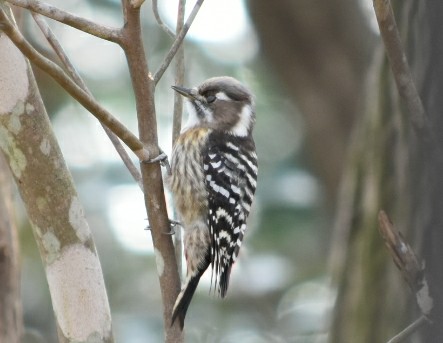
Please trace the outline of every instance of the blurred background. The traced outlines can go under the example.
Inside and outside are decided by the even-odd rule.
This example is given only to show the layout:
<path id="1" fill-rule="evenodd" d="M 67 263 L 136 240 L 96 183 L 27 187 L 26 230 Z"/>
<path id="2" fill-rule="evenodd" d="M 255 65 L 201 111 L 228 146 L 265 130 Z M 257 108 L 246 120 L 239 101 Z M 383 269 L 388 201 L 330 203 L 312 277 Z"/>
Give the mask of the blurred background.
<path id="1" fill-rule="evenodd" d="M 370 0 L 329 1 L 315 0 L 280 1 L 206 0 L 185 41 L 186 85 L 193 86 L 212 76 L 230 75 L 248 85 L 256 95 L 257 122 L 254 134 L 259 158 L 259 179 L 256 197 L 240 258 L 233 268 L 229 293 L 224 301 L 209 294 L 209 272 L 201 282 L 186 318 L 187 342 L 326 342 L 337 290 L 332 285 L 330 273 L 334 259 L 331 248 L 340 182 L 350 143 L 351 130 L 362 106 L 365 77 L 377 39 Z M 112 312 L 116 342 L 134 343 L 163 341 L 163 330 L 159 286 L 142 193 L 124 166 L 96 119 L 70 98 L 46 75 L 35 68 L 37 80 L 65 158 L 72 173 L 92 231 L 101 261 Z M 64 48 L 98 100 L 133 131 L 137 132 L 134 100 L 124 55 L 118 46 L 54 22 L 49 22 Z M 22 292 L 26 328 L 29 342 L 56 342 L 56 332 L 47 284 L 31 229 L 21 210 Z M 52 0 L 48 3 L 109 26 L 122 26 L 121 4 L 118 0 Z M 174 75 L 171 67 L 159 83 L 156 93 L 160 146 L 169 155 L 171 148 Z M 171 38 L 158 27 L 151 9 L 151 1 L 147 0 L 143 8 L 144 39 L 151 70 L 157 69 L 172 43 Z M 17 17 L 24 33 L 40 51 L 49 56 L 53 55 L 29 14 L 18 10 Z M 159 0 L 161 17 L 174 30 L 177 7 L 177 0 Z M 195 1 L 188 1 L 188 14 Z"/>

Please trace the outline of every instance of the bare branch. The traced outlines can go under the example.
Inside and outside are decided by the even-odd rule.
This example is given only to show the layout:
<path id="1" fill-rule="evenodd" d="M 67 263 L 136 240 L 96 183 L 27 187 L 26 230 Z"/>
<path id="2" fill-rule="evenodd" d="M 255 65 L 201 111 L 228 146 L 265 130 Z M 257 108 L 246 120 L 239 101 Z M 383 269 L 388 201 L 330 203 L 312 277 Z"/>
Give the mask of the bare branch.
<path id="1" fill-rule="evenodd" d="M 426 316 L 430 314 L 433 307 L 433 300 L 429 293 L 429 284 L 425 274 L 424 265 L 419 264 L 417 257 L 412 249 L 392 223 L 387 215 L 384 211 L 380 211 L 379 216 L 379 230 L 392 257 L 396 265 L 401 272 L 403 277 L 416 296 L 417 303 L 422 313 Z"/>
<path id="2" fill-rule="evenodd" d="M 197 0 L 192 11 L 182 29 L 176 38 L 168 53 L 165 57 L 160 67 L 154 76 L 154 81 L 156 85 L 170 64 L 172 60 L 177 52 L 194 20 L 204 0 Z"/>
<path id="3" fill-rule="evenodd" d="M 55 35 L 41 15 L 35 12 L 31 12 L 32 16 L 54 51 L 61 61 L 70 76 L 75 82 L 79 86 L 84 90 L 90 94 L 89 90 L 88 90 L 86 85 L 67 56 L 64 50 Z"/>
<path id="4" fill-rule="evenodd" d="M 426 322 L 430 322 L 429 316 L 435 303 L 429 293 L 429 284 L 425 274 L 424 266 L 419 264 L 417 257 L 412 249 L 392 223 L 387 215 L 384 211 L 379 211 L 379 230 L 392 257 L 396 265 L 401 272 L 403 277 L 411 289 L 415 294 L 417 303 L 422 313 L 421 317 L 389 341 L 388 343 L 400 342 L 417 330 L 422 325 Z"/>
<path id="5" fill-rule="evenodd" d="M 39 14 L 32 12 L 32 15 L 34 19 L 50 44 L 62 62 L 71 78 L 75 81 L 74 82 L 92 97 L 92 94 L 66 54 L 55 35 L 47 24 L 43 17 Z M 143 191 L 143 188 L 141 179 L 141 175 L 117 137 L 111 130 L 101 123 L 102 126 L 128 170 Z"/>
<path id="6" fill-rule="evenodd" d="M 412 124 L 415 130 L 422 133 L 425 133 L 421 135 L 425 140 L 431 132 L 428 118 L 421 100 L 415 85 L 401 41 L 400 36 L 391 5 L 389 0 L 373 0 L 373 4 L 381 35 L 396 83 L 399 93 L 409 110 Z"/>
<path id="7" fill-rule="evenodd" d="M 141 170 L 145 193 L 145 204 L 151 228 L 151 233 L 156 255 L 156 259 L 163 305 L 163 314 L 165 338 L 165 342 L 183 342 L 184 334 L 178 323 L 171 325 L 172 309 L 176 298 L 180 290 L 180 280 L 177 267 L 173 243 L 170 236 L 163 233 L 170 231 L 170 222 L 168 216 L 160 167 L 158 163 L 142 163 Z M 128 64 L 136 102 L 139 133 L 141 141 L 145 144 L 150 154 L 157 156 L 159 152 L 158 143 L 156 115 L 154 97 L 155 86 L 154 81 L 150 73 L 141 35 L 140 10 L 132 7 L 129 0 L 123 0 L 123 9 L 125 24 L 122 32 L 123 36 L 121 45 L 125 53 Z"/>
<path id="8" fill-rule="evenodd" d="M 182 116 L 183 108 L 183 97 L 175 91 L 174 93 L 174 103 L 173 120 L 173 124 L 172 143 L 174 143 L 180 133 L 181 129 Z M 183 86 L 184 81 L 185 72 L 184 61 L 184 49 L 182 45 L 178 50 L 175 62 L 175 85 Z M 179 2 L 177 18 L 177 23 L 176 27 L 177 33 L 178 35 L 183 28 L 184 24 L 184 20 L 185 8 L 186 0 L 180 0 Z"/>
<path id="9" fill-rule="evenodd" d="M 104 26 L 62 10 L 46 3 L 35 0 L 5 0 L 9 3 L 19 7 L 25 8 L 49 18 L 60 22 L 87 33 L 103 39 L 117 43 L 121 40 L 121 30 L 118 28 L 112 28 Z"/>
<path id="10" fill-rule="evenodd" d="M 92 97 L 66 75 L 66 73 L 57 65 L 40 54 L 30 45 L 16 28 L 9 20 L 3 10 L 0 10 L 0 24 L 2 24 L 3 30 L 9 38 L 26 57 L 34 64 L 46 72 L 73 97 L 81 104 L 102 123 L 108 127 L 136 154 L 140 160 L 149 160 L 149 155 L 141 141 L 109 112 L 105 109 Z"/>
<path id="11" fill-rule="evenodd" d="M 173 123 L 172 143 L 174 144 L 175 141 L 179 135 L 181 130 L 182 115 L 183 109 L 183 97 L 176 92 L 174 92 L 174 100 Z M 175 85 L 183 85 L 185 76 L 184 55 L 184 48 L 182 45 L 177 52 L 177 55 L 175 61 Z M 182 250 L 182 232 L 180 226 L 176 231 L 174 237 L 175 252 L 179 274 L 181 277 L 182 269 L 182 258 L 183 254 Z M 178 7 L 176 31 L 178 35 L 182 29 L 184 24 L 184 20 L 186 0 L 180 0 Z M 175 217 L 175 210 L 174 215 Z"/>
<path id="12" fill-rule="evenodd" d="M 402 331 L 388 341 L 387 343 L 398 343 L 402 342 L 409 337 L 422 326 L 429 321 L 428 320 L 424 315 L 421 315 L 417 320 L 412 323 Z"/>
<path id="13" fill-rule="evenodd" d="M 411 289 L 415 292 L 418 286 L 417 282 L 422 279 L 423 270 L 419 263 L 417 258 L 411 247 L 406 243 L 401 234 L 394 226 L 384 211 L 380 211 L 379 216 L 379 231 L 382 236 L 389 251 L 396 265 L 401 272 L 403 277 Z"/>
<path id="14" fill-rule="evenodd" d="M 120 157 L 133 178 L 137 183 L 142 191 L 144 192 L 141 174 L 137 167 L 134 164 L 126 151 L 117 136 L 108 128 L 102 124 L 102 126 L 115 148 Z"/>
<path id="15" fill-rule="evenodd" d="M 155 18 L 158 24 L 167 34 L 173 38 L 175 38 L 175 34 L 174 33 L 163 21 L 160 16 L 158 9 L 158 0 L 152 0 L 152 8 L 154 15 Z"/>

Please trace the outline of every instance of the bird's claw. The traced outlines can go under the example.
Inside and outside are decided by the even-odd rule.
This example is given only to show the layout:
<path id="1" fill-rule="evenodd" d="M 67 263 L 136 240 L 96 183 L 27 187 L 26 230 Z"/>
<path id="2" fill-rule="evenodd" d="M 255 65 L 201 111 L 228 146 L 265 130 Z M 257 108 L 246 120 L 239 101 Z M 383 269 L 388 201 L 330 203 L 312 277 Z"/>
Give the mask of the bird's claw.
<path id="1" fill-rule="evenodd" d="M 147 164 L 159 162 L 162 164 L 164 160 L 168 159 L 167 158 L 167 155 L 163 152 L 161 152 L 157 157 L 148 160 L 144 160 L 141 162 Z"/>
<path id="2" fill-rule="evenodd" d="M 171 228 L 172 229 L 168 232 L 162 232 L 162 234 L 167 235 L 174 235 L 175 233 L 175 227 L 177 226 L 181 226 L 181 223 L 178 221 L 169 219 L 169 224 Z M 150 230 L 152 229 L 150 225 L 149 225 L 144 229 L 146 230 Z"/>
<path id="3" fill-rule="evenodd" d="M 175 227 L 177 226 L 181 226 L 181 223 L 178 221 L 173 220 L 169 220 L 169 222 L 171 229 L 169 232 L 163 232 L 163 234 L 168 235 L 174 235 L 176 231 L 175 232 Z"/>
<path id="4" fill-rule="evenodd" d="M 142 163 L 147 164 L 157 163 L 158 161 L 162 167 L 166 168 L 168 175 L 171 175 L 171 168 L 169 162 L 168 157 L 160 148 L 160 152 L 158 156 L 148 160 L 144 160 L 140 162 Z"/>

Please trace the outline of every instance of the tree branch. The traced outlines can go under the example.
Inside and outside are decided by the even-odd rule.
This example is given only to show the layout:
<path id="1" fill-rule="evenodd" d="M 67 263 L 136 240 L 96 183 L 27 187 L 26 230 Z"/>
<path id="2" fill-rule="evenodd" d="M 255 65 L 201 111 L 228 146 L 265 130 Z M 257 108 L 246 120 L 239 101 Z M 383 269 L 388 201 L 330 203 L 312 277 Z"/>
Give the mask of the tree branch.
<path id="1" fill-rule="evenodd" d="M 423 315 L 422 315 L 415 321 L 403 330 L 388 341 L 387 343 L 399 343 L 410 337 L 412 334 L 425 324 L 428 323 L 428 319 Z"/>
<path id="2" fill-rule="evenodd" d="M 155 18 L 158 24 L 167 34 L 173 38 L 175 38 L 175 34 L 174 33 L 163 21 L 160 16 L 158 9 L 158 0 L 152 0 L 152 8 L 154 15 Z"/>
<path id="3" fill-rule="evenodd" d="M 176 39 L 164 59 L 160 67 L 157 71 L 154 76 L 154 81 L 156 85 L 170 64 L 172 60 L 177 52 L 194 20 L 204 0 L 197 0 L 192 11 L 189 16 L 181 31 L 176 37 Z"/>
<path id="4" fill-rule="evenodd" d="M 141 160 L 149 160 L 150 157 L 141 141 L 120 122 L 108 111 L 101 106 L 98 102 L 67 76 L 61 68 L 53 62 L 47 59 L 35 50 L 25 39 L 21 34 L 9 20 L 3 10 L 0 10 L 0 22 L 3 26 L 3 30 L 10 39 L 25 56 L 35 65 L 47 73 L 73 97 L 102 123 L 114 132 L 137 156 Z"/>
<path id="5" fill-rule="evenodd" d="M 412 125 L 416 131 L 420 133 L 423 139 L 428 139 L 428 135 L 432 133 L 427 115 L 415 85 L 401 41 L 400 36 L 391 5 L 389 0 L 373 0 L 373 4 L 380 31 L 385 47 L 390 66 L 400 95 L 410 112 Z"/>
<path id="6" fill-rule="evenodd" d="M 69 75 L 74 81 L 81 88 L 92 97 L 92 94 L 66 54 L 55 35 L 47 24 L 43 17 L 39 14 L 32 12 L 32 15 L 37 24 L 53 49 L 64 65 Z M 129 156 L 118 138 L 111 130 L 101 123 L 104 130 L 127 168 L 134 179 L 143 191 L 141 175 Z"/>
<path id="7" fill-rule="evenodd" d="M 64 50 L 55 35 L 41 15 L 35 12 L 31 12 L 33 18 L 39 27 L 43 34 L 66 69 L 69 75 L 74 81 L 78 85 L 86 91 L 90 93 L 87 89 L 86 85 L 81 78 L 73 65 L 67 56 Z"/>
<path id="8" fill-rule="evenodd" d="M 382 236 L 395 264 L 401 272 L 404 279 L 416 296 L 416 301 L 422 313 L 421 317 L 387 343 L 400 342 L 410 335 L 426 322 L 431 322 L 428 318 L 434 306 L 434 302 L 429 293 L 429 284 L 425 274 L 424 265 L 420 265 L 416 256 L 412 249 L 392 223 L 387 215 L 384 211 L 379 211 L 379 231 Z"/>
<path id="9" fill-rule="evenodd" d="M 178 322 L 171 326 L 171 319 L 173 306 L 180 289 L 180 281 L 171 236 L 163 234 L 170 231 L 170 225 L 165 200 L 161 171 L 159 163 L 142 163 L 141 168 L 143 183 L 145 204 L 148 215 L 154 247 L 163 305 L 163 314 L 165 338 L 165 342 L 182 342 L 184 337 Z M 152 157 L 159 154 L 154 95 L 155 85 L 150 74 L 141 36 L 140 9 L 132 7 L 129 0 L 123 0 L 123 7 L 125 23 L 122 33 L 122 47 L 126 55 L 135 96 L 140 139 L 145 145 Z"/>
<path id="10" fill-rule="evenodd" d="M 19 7 L 25 8 L 49 18 L 60 22 L 77 29 L 97 37 L 117 43 L 121 40 L 121 30 L 117 28 L 112 28 L 101 25 L 81 17 L 77 16 L 53 6 L 36 0 L 5 0 L 9 3 Z"/>
<path id="11" fill-rule="evenodd" d="M 172 143 L 174 144 L 180 133 L 181 129 L 183 106 L 183 97 L 175 91 L 174 93 L 174 99 L 173 122 Z M 184 57 L 184 47 L 182 46 L 178 49 L 175 61 L 175 85 L 183 86 L 185 74 Z M 183 254 L 182 243 L 182 232 L 180 226 L 175 232 L 174 239 L 175 253 L 180 277 L 182 272 L 182 258 Z M 176 29 L 177 35 L 183 29 L 186 0 L 180 0 L 178 5 L 177 22 Z M 174 210 L 174 218 L 176 214 Z"/>

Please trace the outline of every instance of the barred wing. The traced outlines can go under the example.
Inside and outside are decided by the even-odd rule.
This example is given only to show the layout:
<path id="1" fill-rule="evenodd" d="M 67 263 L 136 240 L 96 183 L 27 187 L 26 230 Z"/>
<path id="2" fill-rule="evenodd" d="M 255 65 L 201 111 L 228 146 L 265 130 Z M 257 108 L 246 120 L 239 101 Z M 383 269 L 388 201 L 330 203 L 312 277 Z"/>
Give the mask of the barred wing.
<path id="1" fill-rule="evenodd" d="M 219 292 L 224 298 L 228 287 L 231 268 L 237 257 L 240 249 L 246 228 L 246 221 L 249 214 L 256 187 L 257 173 L 257 157 L 255 151 L 255 146 L 252 138 L 229 137 L 226 141 L 226 135 L 219 137 L 213 133 L 208 140 L 208 148 L 203 159 L 208 197 L 208 225 L 211 236 L 211 258 L 212 272 L 215 277 L 215 290 L 219 279 Z"/>

